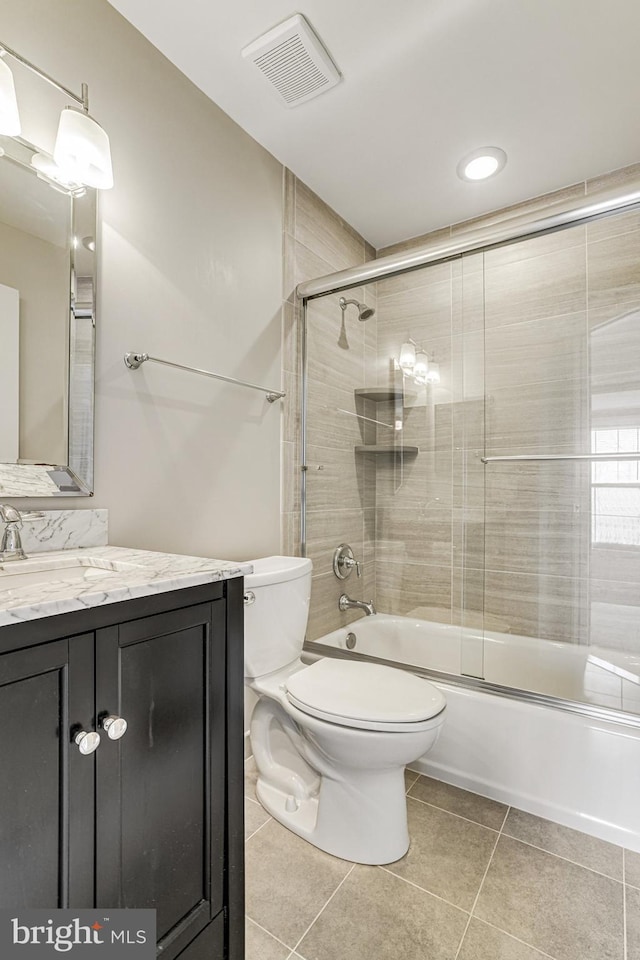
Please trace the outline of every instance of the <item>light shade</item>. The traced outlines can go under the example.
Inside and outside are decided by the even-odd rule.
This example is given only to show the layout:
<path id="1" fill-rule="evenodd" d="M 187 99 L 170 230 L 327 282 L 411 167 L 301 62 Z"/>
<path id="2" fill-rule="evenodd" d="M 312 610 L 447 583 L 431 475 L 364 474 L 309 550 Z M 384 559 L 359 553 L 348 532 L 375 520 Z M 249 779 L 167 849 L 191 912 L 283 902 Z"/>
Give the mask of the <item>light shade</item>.
<path id="1" fill-rule="evenodd" d="M 428 375 L 429 365 L 427 354 L 423 351 L 419 351 L 416 355 L 415 363 L 413 373 L 416 383 L 421 384 L 426 384 Z"/>
<path id="2" fill-rule="evenodd" d="M 53 156 L 56 163 L 70 180 L 79 181 L 84 184 L 99 189 L 110 189 L 113 185 L 113 179 L 109 139 L 102 127 L 86 113 L 66 106 L 61 113 Z"/>
<path id="3" fill-rule="evenodd" d="M 440 383 L 440 370 L 439 363 L 432 361 L 429 364 L 428 371 L 426 375 L 426 382 L 432 384 L 436 384 Z"/>
<path id="4" fill-rule="evenodd" d="M 58 166 L 52 158 L 45 154 L 39 153 L 32 155 L 31 164 L 38 173 L 38 176 L 44 175 L 44 179 L 60 185 L 67 191 L 76 196 L 80 196 L 86 193 L 84 185 L 78 181 L 67 177 L 65 172 Z"/>
<path id="5" fill-rule="evenodd" d="M 21 132 L 21 127 L 15 90 L 13 76 L 11 70 L 4 60 L 0 59 L 0 134 L 8 136 L 19 136 Z"/>
<path id="6" fill-rule="evenodd" d="M 416 353 L 414 344 L 410 341 L 408 341 L 402 344 L 399 359 L 399 364 L 401 368 L 406 375 L 412 375 L 416 359 Z"/>

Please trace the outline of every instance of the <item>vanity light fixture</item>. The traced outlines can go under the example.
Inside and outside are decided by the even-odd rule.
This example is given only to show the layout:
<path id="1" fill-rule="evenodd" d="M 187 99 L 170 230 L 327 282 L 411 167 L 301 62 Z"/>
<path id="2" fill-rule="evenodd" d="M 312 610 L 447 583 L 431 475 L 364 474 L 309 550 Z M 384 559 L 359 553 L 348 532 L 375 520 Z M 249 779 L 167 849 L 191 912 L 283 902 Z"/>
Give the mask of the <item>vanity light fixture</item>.
<path id="1" fill-rule="evenodd" d="M 19 136 L 21 132 L 21 127 L 13 77 L 10 67 L 5 62 L 0 52 L 0 134 L 8 136 Z"/>
<path id="2" fill-rule="evenodd" d="M 88 96 L 88 86 L 83 83 L 80 96 L 59 83 L 22 56 L 0 42 L 0 133 L 9 136 L 20 136 L 20 125 L 12 73 L 2 58 L 8 55 L 13 58 L 77 103 L 79 107 L 64 107 L 61 114 L 52 160 L 45 155 L 36 154 L 32 163 L 49 180 L 71 190 L 83 185 L 106 190 L 113 186 L 113 179 L 109 138 L 103 128 L 89 115 Z M 44 171 L 42 161 L 35 159 L 41 156 L 49 163 L 48 169 Z"/>
<path id="3" fill-rule="evenodd" d="M 413 379 L 415 383 L 422 386 L 440 384 L 440 370 L 439 363 L 430 359 L 423 347 L 415 342 L 411 337 L 402 344 L 397 364 L 402 371 L 404 377 Z"/>
<path id="4" fill-rule="evenodd" d="M 472 182 L 486 179 L 495 175 L 503 169 L 507 161 L 507 155 L 503 149 L 496 147 L 482 147 L 466 155 L 457 165 L 457 174 L 463 180 Z"/>

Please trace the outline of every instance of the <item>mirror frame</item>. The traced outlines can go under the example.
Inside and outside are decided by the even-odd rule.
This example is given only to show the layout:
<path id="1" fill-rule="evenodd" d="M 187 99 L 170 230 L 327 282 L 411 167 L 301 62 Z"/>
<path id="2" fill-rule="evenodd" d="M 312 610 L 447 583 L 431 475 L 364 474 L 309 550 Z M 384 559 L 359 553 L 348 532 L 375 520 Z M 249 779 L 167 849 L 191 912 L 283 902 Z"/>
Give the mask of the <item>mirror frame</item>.
<path id="1" fill-rule="evenodd" d="M 68 193 L 71 205 L 69 225 L 70 231 L 66 271 L 69 305 L 66 327 L 67 349 L 67 393 L 64 399 L 66 410 L 65 418 L 67 462 L 63 464 L 35 463 L 31 460 L 14 463 L 0 463 L 0 496 L 17 498 L 93 496 L 96 284 L 97 238 L 98 228 L 97 191 L 87 186 L 81 195 Z M 17 164 L 28 173 L 46 180 L 30 165 L 33 153 L 44 153 L 41 149 L 21 138 L 2 136 L 0 140 L 4 153 L 0 161 Z"/>

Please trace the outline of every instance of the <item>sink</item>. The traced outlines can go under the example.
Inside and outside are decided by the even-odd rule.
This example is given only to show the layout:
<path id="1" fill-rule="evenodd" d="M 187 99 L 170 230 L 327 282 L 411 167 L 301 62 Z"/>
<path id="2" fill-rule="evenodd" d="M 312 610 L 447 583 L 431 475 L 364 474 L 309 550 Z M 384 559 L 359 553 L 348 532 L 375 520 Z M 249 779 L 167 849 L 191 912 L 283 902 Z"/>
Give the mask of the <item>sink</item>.
<path id="1" fill-rule="evenodd" d="M 94 580 L 101 580 L 115 578 L 122 580 L 123 576 L 145 571 L 145 567 L 121 561 L 115 561 L 96 557 L 75 555 L 65 558 L 60 556 L 49 559 L 31 559 L 7 562 L 0 564 L 0 591 L 33 586 L 38 584 L 83 581 L 89 583 Z"/>

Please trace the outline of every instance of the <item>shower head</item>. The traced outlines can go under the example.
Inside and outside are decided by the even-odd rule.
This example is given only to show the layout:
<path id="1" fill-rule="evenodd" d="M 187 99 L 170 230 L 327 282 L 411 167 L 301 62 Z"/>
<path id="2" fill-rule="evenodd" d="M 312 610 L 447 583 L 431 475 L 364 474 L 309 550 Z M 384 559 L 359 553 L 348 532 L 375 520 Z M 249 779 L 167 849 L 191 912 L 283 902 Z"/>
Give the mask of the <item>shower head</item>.
<path id="1" fill-rule="evenodd" d="M 358 318 L 361 322 L 367 320 L 375 314 L 375 309 L 353 299 L 348 300 L 343 297 L 340 297 L 339 304 L 344 314 L 347 306 L 352 304 L 357 306 L 359 315 Z"/>

